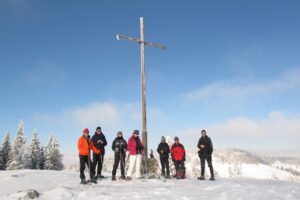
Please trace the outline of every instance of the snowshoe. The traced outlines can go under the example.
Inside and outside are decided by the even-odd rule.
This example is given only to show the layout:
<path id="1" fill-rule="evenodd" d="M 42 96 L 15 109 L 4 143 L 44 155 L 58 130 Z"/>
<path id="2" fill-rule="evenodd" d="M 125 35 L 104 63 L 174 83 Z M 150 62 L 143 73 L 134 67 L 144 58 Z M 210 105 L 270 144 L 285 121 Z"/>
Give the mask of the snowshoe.
<path id="1" fill-rule="evenodd" d="M 200 180 L 205 180 L 205 177 L 203 176 L 201 176 L 196 179 Z"/>

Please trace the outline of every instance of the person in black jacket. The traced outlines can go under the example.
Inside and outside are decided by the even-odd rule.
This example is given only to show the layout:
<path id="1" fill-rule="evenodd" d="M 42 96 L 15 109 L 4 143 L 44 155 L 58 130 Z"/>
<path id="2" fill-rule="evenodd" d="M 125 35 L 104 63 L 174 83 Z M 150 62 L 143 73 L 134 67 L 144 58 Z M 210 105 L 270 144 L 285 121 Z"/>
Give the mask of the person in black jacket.
<path id="1" fill-rule="evenodd" d="M 198 152 L 200 158 L 201 164 L 201 176 L 197 178 L 200 180 L 204 180 L 205 178 L 204 173 L 205 175 L 205 160 L 207 161 L 210 172 L 211 175 L 210 180 L 215 180 L 213 167 L 212 163 L 212 159 L 213 147 L 211 139 L 206 135 L 206 131 L 204 130 L 202 130 L 200 139 L 199 139 L 197 147 L 200 149 Z"/>
<path id="2" fill-rule="evenodd" d="M 97 127 L 96 130 L 95 134 L 93 135 L 92 140 L 94 144 L 95 148 L 99 149 L 101 152 L 102 153 L 98 154 L 93 153 L 93 164 L 96 169 L 96 165 L 98 165 L 97 170 L 97 178 L 104 178 L 101 173 L 102 173 L 103 162 L 104 160 L 105 151 L 105 147 L 107 144 L 107 142 L 105 136 L 102 132 L 101 127 Z"/>
<path id="3" fill-rule="evenodd" d="M 161 175 L 167 178 L 170 178 L 169 164 L 169 160 L 170 148 L 168 144 L 166 142 L 166 138 L 163 136 L 162 135 L 161 142 L 158 146 L 157 151 L 159 153 L 160 159 L 162 170 L 162 171 Z"/>
<path id="4" fill-rule="evenodd" d="M 127 143 L 125 139 L 124 140 L 123 135 L 121 131 L 120 130 L 117 134 L 117 136 L 113 142 L 112 145 L 112 149 L 115 153 L 114 158 L 114 163 L 112 173 L 112 180 L 115 181 L 116 179 L 116 173 L 119 163 L 121 163 L 121 179 L 125 180 L 126 179 L 125 174 L 125 162 L 127 147 Z"/>

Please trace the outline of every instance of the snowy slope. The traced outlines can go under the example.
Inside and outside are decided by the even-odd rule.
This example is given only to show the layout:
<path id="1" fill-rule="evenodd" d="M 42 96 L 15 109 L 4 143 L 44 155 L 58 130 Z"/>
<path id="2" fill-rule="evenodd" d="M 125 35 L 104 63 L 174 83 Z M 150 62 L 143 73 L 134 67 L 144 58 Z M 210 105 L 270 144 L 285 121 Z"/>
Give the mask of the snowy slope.
<path id="1" fill-rule="evenodd" d="M 216 177 L 220 178 L 244 178 L 267 179 L 275 180 L 296 181 L 300 181 L 300 159 L 294 158 L 278 158 L 267 156 L 259 155 L 242 150 L 236 149 L 222 149 L 224 150 L 216 149 L 213 154 L 213 163 L 215 171 Z M 186 166 L 187 174 L 188 178 L 194 178 L 200 175 L 200 161 L 196 150 L 187 150 Z M 111 172 L 113 164 L 113 157 L 108 155 L 105 158 L 104 167 L 104 171 Z M 79 167 L 78 163 L 71 165 L 65 165 L 68 167 L 65 169 L 72 171 L 78 171 Z M 174 173 L 174 167 L 170 158 L 171 172 Z M 209 171 L 206 165 L 206 177 L 209 177 Z M 158 158 L 158 154 L 155 154 L 155 158 Z"/>
<path id="2" fill-rule="evenodd" d="M 213 155 L 213 164 L 216 172 L 216 176 L 226 178 L 232 177 L 241 178 L 246 178 L 267 179 L 293 181 L 293 180 L 300 181 L 300 164 L 299 159 L 293 158 L 278 158 L 258 155 L 243 150 L 235 149 L 227 149 L 225 150 L 216 150 Z M 198 155 L 196 150 L 188 150 L 187 155 L 187 169 L 189 177 L 194 177 L 199 176 L 200 172 L 200 163 Z M 206 167 L 207 176 L 209 177 L 207 165 Z"/>
<path id="3" fill-rule="evenodd" d="M 22 199 L 23 194 L 17 192 L 32 188 L 36 190 L 40 193 L 40 199 L 45 200 L 76 199 L 80 200 L 91 199 L 99 199 L 103 200 L 114 199 L 147 199 L 174 200 L 179 199 L 183 200 L 216 199 L 288 199 L 293 200 L 300 199 L 300 183 L 274 180 L 266 180 L 226 178 L 219 179 L 215 182 L 205 181 L 199 181 L 195 179 L 175 180 L 167 180 L 166 182 L 156 179 L 125 181 L 119 181 L 113 182 L 108 179 L 100 181 L 95 185 L 80 185 L 79 180 L 78 173 L 67 171 L 50 171 L 17 170 L 13 171 L 0 171 L 0 200 Z"/>

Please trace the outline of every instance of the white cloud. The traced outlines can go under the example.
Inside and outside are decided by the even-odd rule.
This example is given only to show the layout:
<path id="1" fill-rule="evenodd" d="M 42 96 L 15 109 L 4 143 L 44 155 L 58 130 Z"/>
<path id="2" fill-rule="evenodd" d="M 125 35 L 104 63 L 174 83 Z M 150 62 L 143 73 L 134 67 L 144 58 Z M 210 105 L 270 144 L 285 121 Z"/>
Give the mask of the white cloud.
<path id="1" fill-rule="evenodd" d="M 243 79 L 223 81 L 216 82 L 199 88 L 187 93 L 183 97 L 189 101 L 204 101 L 214 97 L 223 98 L 240 98 L 247 97 L 251 95 L 266 94 L 294 89 L 300 86 L 300 68 L 296 69 L 288 70 L 281 74 L 281 76 L 276 79 L 262 80 L 253 79 L 249 80 L 247 77 Z"/>
<path id="2" fill-rule="evenodd" d="M 55 125 L 59 125 L 64 127 L 71 126 L 80 128 L 101 126 L 114 129 L 121 126 L 139 127 L 141 120 L 140 103 L 126 103 L 120 104 L 108 101 L 105 102 L 95 102 L 84 106 L 80 106 L 71 108 L 67 108 L 57 115 L 39 114 L 34 114 L 34 119 L 47 122 Z M 164 119 L 164 114 L 160 109 L 154 108 L 149 108 L 148 113 L 148 119 L 156 121 L 157 120 Z"/>
<path id="3" fill-rule="evenodd" d="M 269 113 L 267 117 L 263 118 L 235 117 L 219 123 L 202 125 L 202 127 L 195 129 L 191 129 L 184 131 L 185 135 L 195 138 L 199 137 L 201 129 L 206 129 L 209 135 L 217 141 L 217 143 L 224 146 L 244 148 L 252 147 L 254 149 L 260 149 L 264 148 L 275 149 L 293 149 L 298 148 L 298 141 L 300 141 L 300 115 L 288 115 L 282 112 L 278 111 L 274 111 Z M 231 144 L 227 144 L 229 140 Z"/>
<path id="4" fill-rule="evenodd" d="M 107 102 L 101 103 L 97 102 L 83 107 L 78 107 L 72 110 L 68 111 L 67 110 L 67 115 L 69 115 L 73 117 L 75 122 L 77 122 L 81 127 L 85 127 L 96 126 L 100 124 L 103 124 L 109 127 L 115 126 L 116 125 L 120 123 L 121 114 L 116 105 Z"/>

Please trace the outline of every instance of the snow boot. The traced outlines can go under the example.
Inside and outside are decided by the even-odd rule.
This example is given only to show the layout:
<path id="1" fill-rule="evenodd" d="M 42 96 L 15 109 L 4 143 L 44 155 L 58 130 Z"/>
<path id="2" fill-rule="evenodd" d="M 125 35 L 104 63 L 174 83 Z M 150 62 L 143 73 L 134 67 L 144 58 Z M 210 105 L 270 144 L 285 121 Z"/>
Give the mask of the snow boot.
<path id="1" fill-rule="evenodd" d="M 114 176 L 112 176 L 112 181 L 116 181 L 116 177 Z"/>
<path id="2" fill-rule="evenodd" d="M 102 175 L 98 175 L 98 179 L 103 179 L 106 178 Z"/>
<path id="3" fill-rule="evenodd" d="M 122 180 L 126 180 L 126 179 L 125 175 L 123 175 L 119 178 Z"/>
<path id="4" fill-rule="evenodd" d="M 132 177 L 128 176 L 127 176 L 126 180 L 128 181 L 132 180 Z"/>
<path id="5" fill-rule="evenodd" d="M 97 184 L 97 180 L 95 178 L 91 178 L 90 182 L 96 184 Z"/>
<path id="6" fill-rule="evenodd" d="M 81 184 L 88 184 L 88 183 L 85 179 L 81 179 L 80 185 Z"/>
<path id="7" fill-rule="evenodd" d="M 205 178 L 202 174 L 201 176 L 196 179 L 200 180 L 205 180 Z"/>

